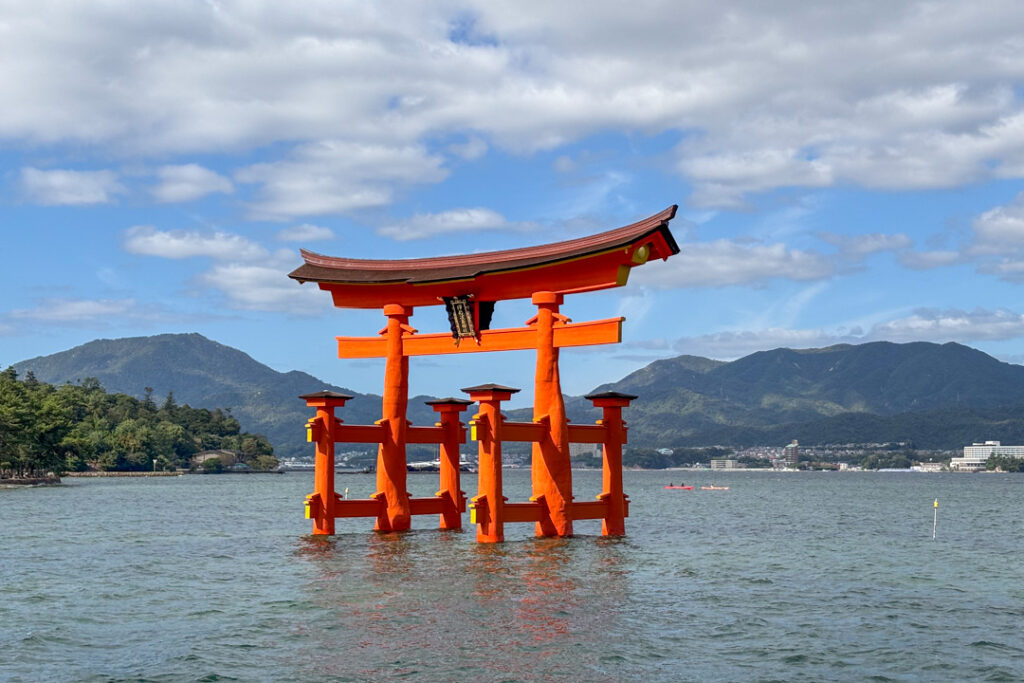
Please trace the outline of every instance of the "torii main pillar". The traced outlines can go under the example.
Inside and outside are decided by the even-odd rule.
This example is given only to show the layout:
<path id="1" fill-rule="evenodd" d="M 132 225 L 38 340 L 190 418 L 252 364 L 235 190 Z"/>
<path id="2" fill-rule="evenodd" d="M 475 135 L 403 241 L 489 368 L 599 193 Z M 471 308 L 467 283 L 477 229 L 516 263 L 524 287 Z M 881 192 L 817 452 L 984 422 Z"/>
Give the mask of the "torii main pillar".
<path id="1" fill-rule="evenodd" d="M 377 491 L 384 493 L 386 504 L 386 517 L 378 519 L 375 528 L 380 531 L 407 531 L 411 525 L 410 503 L 406 485 L 407 478 L 406 445 L 409 361 L 403 350 L 403 335 L 416 332 L 407 324 L 413 308 L 397 304 L 388 304 L 383 307 L 383 312 L 388 321 L 384 332 L 386 336 L 386 362 L 381 424 L 385 427 L 383 440 L 379 445 L 376 471 Z"/>
<path id="2" fill-rule="evenodd" d="M 544 495 L 550 516 L 537 523 L 537 536 L 568 536 L 574 532 L 570 512 L 572 500 L 572 480 L 567 423 L 559 373 L 559 350 L 554 344 L 554 327 L 556 322 L 567 323 L 568 319 L 559 313 L 559 307 L 563 302 L 562 295 L 547 291 L 533 294 L 532 301 L 538 308 L 535 324 L 537 329 L 537 347 L 533 420 L 547 423 L 549 437 L 532 445 L 531 478 L 534 497 Z"/>

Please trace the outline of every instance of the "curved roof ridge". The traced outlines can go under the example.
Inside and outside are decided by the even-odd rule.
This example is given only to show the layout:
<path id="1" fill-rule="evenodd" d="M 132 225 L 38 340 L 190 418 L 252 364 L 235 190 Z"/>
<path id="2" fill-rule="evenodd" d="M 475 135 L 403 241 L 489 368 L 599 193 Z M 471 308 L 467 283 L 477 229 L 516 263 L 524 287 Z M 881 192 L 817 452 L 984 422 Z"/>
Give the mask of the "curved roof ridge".
<path id="1" fill-rule="evenodd" d="M 411 271 L 456 268 L 472 265 L 480 266 L 526 259 L 564 258 L 579 253 L 589 253 L 607 246 L 611 246 L 667 224 L 675 215 L 678 206 L 673 205 L 658 213 L 629 225 L 596 234 L 564 241 L 506 250 L 424 258 L 383 260 L 333 257 L 302 249 L 300 253 L 308 266 L 343 271 L 349 270 L 366 271 Z M 289 276 L 297 279 L 314 279 L 301 277 L 302 266 Z M 677 246 L 672 253 L 678 252 Z"/>

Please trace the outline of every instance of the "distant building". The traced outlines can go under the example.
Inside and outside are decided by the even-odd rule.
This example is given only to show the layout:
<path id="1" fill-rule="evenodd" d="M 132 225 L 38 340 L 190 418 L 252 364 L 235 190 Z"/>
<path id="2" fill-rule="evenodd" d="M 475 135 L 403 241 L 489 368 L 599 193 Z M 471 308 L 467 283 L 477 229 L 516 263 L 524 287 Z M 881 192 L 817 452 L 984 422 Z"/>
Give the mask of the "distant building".
<path id="1" fill-rule="evenodd" d="M 988 458 L 993 455 L 1006 456 L 1016 458 L 1024 458 L 1024 446 L 1003 446 L 1000 441 L 986 441 L 982 443 L 977 443 L 963 447 L 963 457 L 952 457 L 949 468 L 953 471 L 967 471 L 971 472 L 984 470 Z"/>
<path id="2" fill-rule="evenodd" d="M 201 452 L 194 455 L 191 460 L 192 464 L 196 466 L 200 466 L 206 461 L 214 458 L 218 459 L 223 467 L 229 467 L 233 465 L 238 461 L 237 452 L 227 449 L 218 449 L 216 450 L 210 450 Z"/>
<path id="3" fill-rule="evenodd" d="M 799 445 L 797 440 L 792 440 L 791 443 L 783 448 L 783 455 L 782 459 L 786 464 L 788 466 L 795 466 L 799 461 Z"/>
<path id="4" fill-rule="evenodd" d="M 576 459 L 590 457 L 602 457 L 602 444 L 576 443 L 570 443 L 569 446 L 570 459 Z"/>
<path id="5" fill-rule="evenodd" d="M 712 470 L 729 469 L 738 469 L 739 465 L 738 461 L 733 459 L 710 459 L 710 467 Z"/>

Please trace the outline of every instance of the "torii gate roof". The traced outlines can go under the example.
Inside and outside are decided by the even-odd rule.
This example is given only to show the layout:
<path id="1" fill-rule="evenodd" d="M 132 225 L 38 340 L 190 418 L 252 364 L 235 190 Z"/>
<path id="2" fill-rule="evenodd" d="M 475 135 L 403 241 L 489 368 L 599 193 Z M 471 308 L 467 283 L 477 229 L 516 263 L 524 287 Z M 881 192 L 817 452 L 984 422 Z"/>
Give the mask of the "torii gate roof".
<path id="1" fill-rule="evenodd" d="M 441 304 L 439 297 L 474 296 L 479 302 L 530 297 L 536 291 L 550 291 L 562 294 L 596 290 L 625 285 L 630 269 L 652 258 L 666 259 L 680 250 L 667 226 L 678 208 L 674 205 L 659 213 L 627 226 L 577 239 L 518 249 L 419 259 L 373 260 L 330 257 L 301 249 L 305 263 L 288 275 L 301 283 L 318 282 L 321 288 L 332 293 L 335 306 L 349 308 L 380 308 L 387 304 L 413 306 Z"/>

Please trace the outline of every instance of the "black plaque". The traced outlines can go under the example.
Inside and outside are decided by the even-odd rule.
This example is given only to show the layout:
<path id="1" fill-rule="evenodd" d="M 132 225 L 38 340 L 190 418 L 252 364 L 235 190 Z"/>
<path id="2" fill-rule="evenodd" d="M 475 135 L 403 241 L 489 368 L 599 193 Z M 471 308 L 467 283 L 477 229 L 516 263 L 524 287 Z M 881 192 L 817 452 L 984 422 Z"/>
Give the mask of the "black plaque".
<path id="1" fill-rule="evenodd" d="M 445 297 L 444 300 L 453 337 L 457 339 L 477 337 L 478 333 L 475 323 L 473 309 L 473 304 L 469 297 Z"/>

